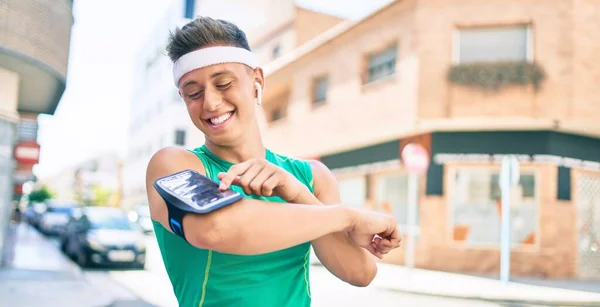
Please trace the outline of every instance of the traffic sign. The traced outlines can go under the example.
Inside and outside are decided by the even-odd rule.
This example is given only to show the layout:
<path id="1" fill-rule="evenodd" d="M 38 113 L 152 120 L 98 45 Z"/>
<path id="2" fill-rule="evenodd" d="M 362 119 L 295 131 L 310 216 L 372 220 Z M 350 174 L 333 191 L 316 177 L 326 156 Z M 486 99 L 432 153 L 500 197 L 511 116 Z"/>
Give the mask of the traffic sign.
<path id="1" fill-rule="evenodd" d="M 426 149 L 422 146 L 418 144 L 412 143 L 408 143 L 404 148 L 401 154 L 402 160 L 405 166 L 410 173 L 421 174 L 427 171 L 430 162 L 430 158 L 429 154 Z"/>
<path id="2" fill-rule="evenodd" d="M 35 141 L 24 141 L 17 143 L 14 149 L 14 157 L 16 161 L 20 164 L 27 165 L 34 165 L 39 162 L 40 152 L 40 145 Z"/>
<path id="3" fill-rule="evenodd" d="M 411 269 L 414 267 L 416 233 L 418 227 L 417 216 L 419 192 L 418 191 L 418 176 L 426 172 L 429 167 L 430 159 L 428 151 L 421 145 L 414 143 L 408 143 L 403 149 L 401 153 L 401 157 L 404 164 L 409 173 L 408 188 L 408 199 L 407 218 L 408 234 L 406 242 L 405 261 L 405 266 Z"/>

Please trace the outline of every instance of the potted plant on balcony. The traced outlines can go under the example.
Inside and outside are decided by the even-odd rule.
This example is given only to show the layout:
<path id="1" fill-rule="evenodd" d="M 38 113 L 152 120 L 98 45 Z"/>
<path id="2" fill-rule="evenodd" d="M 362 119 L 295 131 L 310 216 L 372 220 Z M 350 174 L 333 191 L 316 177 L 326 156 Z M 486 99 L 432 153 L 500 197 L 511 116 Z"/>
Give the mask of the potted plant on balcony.
<path id="1" fill-rule="evenodd" d="M 542 67 L 534 62 L 518 61 L 520 62 L 508 61 L 502 62 L 486 62 L 459 64 L 451 67 L 448 72 L 448 79 L 451 83 L 459 85 L 480 88 L 486 90 L 490 90 L 497 91 L 506 86 L 512 85 L 531 86 L 537 91 L 540 87 L 542 82 L 545 78 L 545 73 Z"/>

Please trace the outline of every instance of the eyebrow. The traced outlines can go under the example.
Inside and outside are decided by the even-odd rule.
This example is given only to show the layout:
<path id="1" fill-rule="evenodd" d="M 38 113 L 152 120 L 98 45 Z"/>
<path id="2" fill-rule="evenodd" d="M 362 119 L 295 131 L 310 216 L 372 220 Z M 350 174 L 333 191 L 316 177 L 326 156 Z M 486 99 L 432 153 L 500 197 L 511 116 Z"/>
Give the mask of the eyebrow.
<path id="1" fill-rule="evenodd" d="M 231 74 L 233 74 L 233 72 L 229 70 L 222 70 L 211 74 L 210 78 L 213 79 L 222 75 Z M 194 80 L 188 80 L 190 81 L 186 81 L 182 86 L 182 88 L 184 88 L 189 85 L 196 84 L 196 85 L 199 83 Z"/>
<path id="2" fill-rule="evenodd" d="M 226 69 L 221 71 L 216 72 L 211 75 L 211 79 L 213 79 L 219 76 L 227 74 L 233 74 L 233 72 L 229 70 Z"/>

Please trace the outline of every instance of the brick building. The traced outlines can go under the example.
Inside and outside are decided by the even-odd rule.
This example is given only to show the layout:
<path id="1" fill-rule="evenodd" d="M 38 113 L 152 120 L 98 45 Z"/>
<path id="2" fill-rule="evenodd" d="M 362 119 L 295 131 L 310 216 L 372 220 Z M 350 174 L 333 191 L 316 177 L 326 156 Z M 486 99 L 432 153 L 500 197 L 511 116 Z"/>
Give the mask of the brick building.
<path id="1" fill-rule="evenodd" d="M 264 133 L 267 145 L 275 151 L 301 157 L 320 159 L 337 174 L 344 204 L 355 206 L 367 206 L 393 213 L 405 230 L 407 202 L 407 175 L 400 158 L 401 148 L 410 141 L 425 145 L 431 155 L 431 167 L 419 181 L 418 228 L 415 262 L 417 267 L 441 270 L 493 274 L 499 273 L 500 195 L 498 185 L 499 158 L 506 154 L 516 154 L 521 162 L 521 175 L 511 210 L 512 274 L 556 278 L 600 278 L 600 125 L 597 120 L 600 116 L 600 63 L 596 59 L 600 49 L 600 3 L 590 0 L 558 0 L 544 3 L 533 0 L 460 0 L 438 1 L 397 0 L 358 21 L 330 21 L 316 33 L 312 27 L 295 27 L 297 37 L 303 37 L 302 30 L 314 34 L 265 66 L 266 82 L 263 106 L 265 113 Z M 398 249 L 383 260 L 390 263 L 404 264 L 404 250 Z M 270 36 L 269 41 L 283 40 L 284 30 Z"/>

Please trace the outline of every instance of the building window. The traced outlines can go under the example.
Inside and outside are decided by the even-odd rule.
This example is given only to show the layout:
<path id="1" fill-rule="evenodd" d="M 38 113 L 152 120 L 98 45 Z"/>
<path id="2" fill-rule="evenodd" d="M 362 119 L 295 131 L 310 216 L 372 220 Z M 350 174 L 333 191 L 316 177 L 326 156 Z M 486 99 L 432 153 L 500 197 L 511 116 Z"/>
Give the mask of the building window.
<path id="1" fill-rule="evenodd" d="M 186 131 L 184 130 L 176 130 L 175 133 L 175 145 L 181 146 L 185 146 L 186 140 Z"/>
<path id="2" fill-rule="evenodd" d="M 375 196 L 377 208 L 382 211 L 393 215 L 401 227 L 405 230 L 408 223 L 407 215 L 408 211 L 408 175 L 404 173 L 397 174 L 382 175 L 375 177 Z M 419 211 L 417 205 L 417 225 L 419 225 Z"/>
<path id="3" fill-rule="evenodd" d="M 376 81 L 390 76 L 395 74 L 396 61 L 397 55 L 397 47 L 398 46 L 394 45 L 380 52 L 373 54 L 368 57 L 368 61 L 367 82 Z"/>
<path id="4" fill-rule="evenodd" d="M 312 101 L 313 105 L 321 105 L 325 103 L 327 98 L 328 84 L 328 78 L 326 77 L 319 77 L 314 80 L 313 85 L 313 97 Z"/>
<path id="5" fill-rule="evenodd" d="M 185 4 L 184 11 L 184 17 L 188 19 L 192 19 L 194 18 L 195 10 L 195 4 L 196 0 L 185 0 L 184 6 Z"/>
<path id="6" fill-rule="evenodd" d="M 276 106 L 271 112 L 271 122 L 277 121 L 282 119 L 286 117 L 287 114 L 286 110 L 287 110 L 285 106 Z"/>
<path id="7" fill-rule="evenodd" d="M 453 240 L 472 245 L 480 244 L 498 246 L 500 239 L 501 213 L 501 191 L 499 187 L 499 176 L 497 170 L 483 169 L 458 169 L 454 176 L 454 186 L 451 190 L 451 223 Z M 511 197 L 511 243 L 516 246 L 520 245 L 535 244 L 537 239 L 538 217 L 538 207 L 536 186 L 537 182 L 535 174 L 523 172 L 520 177 L 519 184 L 514 188 Z"/>
<path id="8" fill-rule="evenodd" d="M 272 50 L 272 58 L 274 59 L 280 56 L 281 50 L 281 48 L 279 44 L 278 44 L 274 46 Z"/>
<path id="9" fill-rule="evenodd" d="M 528 61 L 532 60 L 532 55 L 530 27 L 524 25 L 522 26 L 474 28 L 457 30 L 454 42 L 454 61 L 458 63 L 488 62 L 503 61 Z"/>
<path id="10" fill-rule="evenodd" d="M 18 139 L 21 140 L 37 140 L 38 130 L 38 124 L 37 119 L 25 118 L 21 118 L 18 125 Z"/>
<path id="11" fill-rule="evenodd" d="M 367 187 L 366 180 L 364 176 L 359 177 L 343 179 L 339 179 L 339 188 L 341 200 L 341 203 L 347 206 L 354 208 L 363 208 L 365 204 Z"/>

